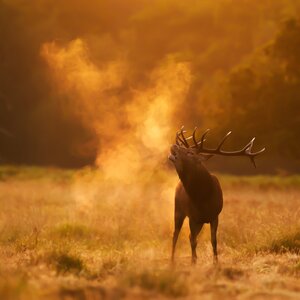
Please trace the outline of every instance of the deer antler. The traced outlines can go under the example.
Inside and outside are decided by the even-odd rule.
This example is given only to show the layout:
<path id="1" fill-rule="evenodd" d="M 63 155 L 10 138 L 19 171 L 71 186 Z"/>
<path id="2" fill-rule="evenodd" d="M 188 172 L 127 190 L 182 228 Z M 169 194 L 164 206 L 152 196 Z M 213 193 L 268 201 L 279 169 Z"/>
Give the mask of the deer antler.
<path id="1" fill-rule="evenodd" d="M 184 131 L 184 126 L 182 126 L 180 130 L 176 134 L 176 144 L 178 145 L 182 144 L 187 148 L 189 148 L 190 147 L 187 141 L 188 140 L 192 137 L 185 138 L 184 133 L 186 133 L 185 129 Z"/>
<path id="2" fill-rule="evenodd" d="M 255 168 L 256 166 L 255 161 L 255 157 L 265 151 L 265 148 L 262 149 L 256 152 L 251 152 L 255 139 L 255 137 L 250 140 L 250 142 L 245 145 L 241 150 L 233 151 L 225 151 L 221 150 L 222 147 L 227 138 L 229 137 L 232 132 L 230 131 L 225 135 L 219 144 L 216 149 L 209 149 L 204 147 L 205 137 L 210 132 L 208 128 L 201 137 L 198 143 L 196 139 L 196 134 L 197 128 L 196 126 L 191 137 L 185 138 L 184 133 L 185 133 L 183 125 L 180 131 L 181 138 L 179 136 L 179 132 L 177 132 L 176 142 L 178 146 L 180 143 L 178 141 L 187 148 L 196 148 L 198 153 L 205 154 L 215 155 L 230 156 L 244 156 L 248 157 L 253 164 Z M 193 139 L 194 145 L 190 146 L 186 140 Z"/>

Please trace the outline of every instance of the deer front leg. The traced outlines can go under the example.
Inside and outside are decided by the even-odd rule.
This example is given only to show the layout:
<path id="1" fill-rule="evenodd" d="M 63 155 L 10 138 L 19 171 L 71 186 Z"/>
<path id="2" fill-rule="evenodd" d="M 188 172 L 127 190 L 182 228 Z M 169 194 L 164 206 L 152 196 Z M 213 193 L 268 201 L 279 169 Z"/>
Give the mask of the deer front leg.
<path id="1" fill-rule="evenodd" d="M 197 260 L 197 255 L 196 251 L 197 243 L 197 237 L 203 226 L 203 223 L 197 223 L 194 221 L 190 219 L 189 221 L 190 231 L 190 240 L 192 255 L 192 264 L 196 264 Z"/>
<path id="2" fill-rule="evenodd" d="M 217 236 L 218 220 L 218 216 L 214 221 L 210 222 L 211 236 L 211 242 L 213 250 L 214 260 L 214 264 L 217 264 L 218 262 L 217 245 Z"/>
<path id="3" fill-rule="evenodd" d="M 175 227 L 173 235 L 172 252 L 171 261 L 174 262 L 174 258 L 176 245 L 180 231 L 182 227 L 185 217 L 186 216 L 175 212 Z"/>

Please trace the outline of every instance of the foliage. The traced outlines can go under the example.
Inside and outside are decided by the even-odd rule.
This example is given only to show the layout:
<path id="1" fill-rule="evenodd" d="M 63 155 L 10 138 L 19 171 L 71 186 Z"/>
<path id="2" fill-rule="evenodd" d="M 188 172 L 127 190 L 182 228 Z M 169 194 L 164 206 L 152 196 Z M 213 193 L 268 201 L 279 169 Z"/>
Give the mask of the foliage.
<path id="1" fill-rule="evenodd" d="M 56 165 L 72 167 L 82 166 L 95 161 L 99 144 L 95 129 L 87 126 L 62 103 L 70 102 L 70 107 L 75 106 L 74 95 L 68 98 L 53 84 L 47 67 L 41 56 L 41 50 L 44 44 L 54 42 L 64 45 L 77 38 L 83 39 L 88 46 L 89 54 L 94 65 L 100 68 L 118 60 L 124 60 L 130 72 L 126 73 L 126 80 L 117 88 L 107 88 L 106 94 L 87 101 L 105 101 L 110 94 L 119 99 L 122 106 L 131 101 L 136 90 L 142 92 L 150 86 L 149 74 L 167 58 L 190 64 L 192 79 L 186 99 L 176 108 L 171 126 L 176 128 L 181 124 L 217 127 L 222 132 L 230 128 L 236 129 L 235 143 L 249 135 L 256 134 L 261 142 L 268 144 L 272 154 L 299 157 L 299 93 L 299 25 L 296 20 L 299 16 L 299 0 L 250 1 L 239 1 L 238 5 L 233 1 L 220 0 L 216 1 L 146 1 L 105 1 L 91 0 L 88 5 L 82 0 L 71 1 L 33 0 L 28 4 L 21 0 L 0 1 L 0 38 L 3 42 L 0 46 L 0 161 L 19 163 Z M 294 18 L 287 22 L 274 39 L 279 23 L 288 18 Z M 254 55 L 254 62 L 246 63 L 248 55 Z M 272 45 L 259 51 L 267 42 Z M 107 112 L 115 118 L 115 110 Z"/>
<path id="2" fill-rule="evenodd" d="M 267 145 L 268 154 L 300 159 L 300 147 L 299 143 L 300 135 L 300 120 L 299 116 L 300 104 L 300 75 L 299 71 L 300 61 L 300 22 L 294 19 L 290 19 L 283 24 L 281 29 L 273 41 L 269 42 L 266 46 L 256 52 L 249 61 L 243 63 L 230 72 L 229 77 L 224 79 L 222 84 L 223 88 L 216 97 L 218 104 L 210 110 L 211 114 L 209 118 L 223 121 L 216 124 L 224 132 L 227 128 L 231 128 L 236 131 L 232 142 L 238 145 L 240 140 L 245 139 L 245 135 L 249 136 L 254 133 L 262 144 Z M 222 111 L 217 108 L 222 106 Z"/>

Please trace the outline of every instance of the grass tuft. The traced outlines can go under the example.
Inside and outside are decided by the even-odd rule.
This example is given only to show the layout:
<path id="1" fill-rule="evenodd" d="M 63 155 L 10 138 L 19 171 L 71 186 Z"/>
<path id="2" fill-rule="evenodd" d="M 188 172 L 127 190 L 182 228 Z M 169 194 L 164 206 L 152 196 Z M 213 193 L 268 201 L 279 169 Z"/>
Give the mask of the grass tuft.
<path id="1" fill-rule="evenodd" d="M 245 275 L 243 270 L 233 267 L 227 267 L 223 269 L 222 269 L 221 273 L 227 278 L 231 280 L 236 280 Z"/>
<path id="2" fill-rule="evenodd" d="M 75 239 L 75 240 L 79 239 L 83 239 L 90 238 L 92 233 L 92 231 L 86 226 L 81 224 L 77 224 L 63 223 L 54 228 L 53 232 L 52 232 L 55 237 L 62 238 Z"/>
<path id="3" fill-rule="evenodd" d="M 61 252 L 54 252 L 49 255 L 48 260 L 49 263 L 55 265 L 58 274 L 63 273 L 71 273 L 78 274 L 84 270 L 86 269 L 83 261 L 80 256 L 73 254 Z"/>
<path id="4" fill-rule="evenodd" d="M 188 286 L 179 275 L 180 274 L 168 271 L 163 271 L 145 270 L 141 272 L 133 272 L 128 274 L 126 279 L 126 283 L 131 287 L 137 286 L 143 289 L 158 292 L 163 294 L 167 296 L 175 297 L 179 297 L 184 296 L 188 294 Z"/>
<path id="5" fill-rule="evenodd" d="M 300 260 L 294 267 L 294 271 L 298 274 L 300 274 Z"/>
<path id="6" fill-rule="evenodd" d="M 296 230 L 295 232 L 291 233 L 283 234 L 279 237 L 272 240 L 267 244 L 263 246 L 259 249 L 257 250 L 261 250 L 279 254 L 288 252 L 293 253 L 300 254 L 300 231 Z"/>

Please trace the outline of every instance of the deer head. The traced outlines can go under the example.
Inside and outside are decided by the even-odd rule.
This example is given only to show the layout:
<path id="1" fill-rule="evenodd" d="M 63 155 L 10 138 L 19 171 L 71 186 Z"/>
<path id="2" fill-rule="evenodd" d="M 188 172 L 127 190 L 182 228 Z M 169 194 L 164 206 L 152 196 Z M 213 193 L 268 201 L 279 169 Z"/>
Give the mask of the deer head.
<path id="1" fill-rule="evenodd" d="M 231 133 L 231 130 L 225 135 L 219 144 L 215 149 L 209 149 L 204 147 L 205 138 L 210 130 L 206 130 L 199 141 L 196 140 L 196 135 L 197 127 L 195 127 L 192 135 L 188 137 L 185 137 L 184 127 L 182 126 L 181 130 L 176 133 L 176 137 L 175 144 L 171 146 L 169 158 L 173 163 L 178 173 L 184 172 L 184 169 L 190 169 L 190 167 L 199 165 L 204 161 L 215 155 L 230 156 L 247 156 L 256 168 L 255 157 L 266 150 L 264 148 L 259 151 L 255 152 L 251 152 L 255 139 L 256 138 L 252 138 L 241 150 L 233 151 L 225 151 L 221 149 L 224 143 Z M 191 146 L 189 142 L 191 140 L 194 142 Z"/>

